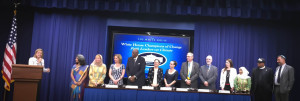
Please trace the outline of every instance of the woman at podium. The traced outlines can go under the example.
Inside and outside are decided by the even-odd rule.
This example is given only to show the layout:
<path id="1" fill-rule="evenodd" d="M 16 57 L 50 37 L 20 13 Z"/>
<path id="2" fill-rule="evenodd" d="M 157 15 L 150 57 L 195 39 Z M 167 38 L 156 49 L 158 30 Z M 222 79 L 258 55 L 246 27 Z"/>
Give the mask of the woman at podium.
<path id="1" fill-rule="evenodd" d="M 35 50 L 35 52 L 34 56 L 29 58 L 28 65 L 36 65 L 43 66 L 43 72 L 48 72 L 49 73 L 50 72 L 50 68 L 45 68 L 44 66 L 43 51 L 41 48 L 39 48 Z"/>
<path id="2" fill-rule="evenodd" d="M 72 79 L 71 83 L 70 87 L 71 85 L 71 100 L 74 101 L 80 101 L 82 100 L 82 96 L 81 94 L 83 81 L 84 81 L 87 75 L 88 64 L 87 66 L 85 60 L 85 59 L 83 55 L 79 54 L 76 57 L 75 62 L 76 60 L 76 64 L 73 65 L 71 72 L 71 79 Z"/>
<path id="3" fill-rule="evenodd" d="M 106 76 L 106 66 L 107 65 L 103 64 L 103 60 L 102 55 L 98 54 L 95 57 L 94 61 L 91 64 L 89 70 L 89 85 L 87 86 L 92 87 L 96 87 L 100 84 L 104 84 L 104 80 Z"/>

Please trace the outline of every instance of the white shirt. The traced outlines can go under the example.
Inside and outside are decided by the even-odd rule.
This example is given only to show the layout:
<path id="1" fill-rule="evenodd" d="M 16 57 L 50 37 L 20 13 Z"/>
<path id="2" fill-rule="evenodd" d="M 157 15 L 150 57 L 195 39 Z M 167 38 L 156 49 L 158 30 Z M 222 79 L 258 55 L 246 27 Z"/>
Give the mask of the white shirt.
<path id="1" fill-rule="evenodd" d="M 265 65 L 264 67 L 258 69 L 265 69 Z"/>
<path id="2" fill-rule="evenodd" d="M 154 67 L 154 73 L 153 84 L 157 84 L 157 77 L 158 67 L 156 70 Z"/>
<path id="3" fill-rule="evenodd" d="M 43 72 L 46 72 L 47 70 L 44 66 L 44 59 L 42 59 L 42 60 L 39 64 L 37 58 L 33 57 L 32 57 L 30 58 L 29 59 L 28 65 L 34 65 L 43 66 Z"/>
<path id="4" fill-rule="evenodd" d="M 138 57 L 137 55 L 137 57 L 133 59 L 136 60 L 133 62 L 136 62 Z"/>
<path id="5" fill-rule="evenodd" d="M 279 85 L 281 84 L 277 82 L 278 77 L 277 73 L 278 74 L 280 67 L 278 68 L 277 69 L 275 73 L 275 82 L 274 80 L 275 85 Z M 286 65 L 286 63 L 282 65 L 281 69 L 280 76 L 282 75 L 282 71 L 283 71 Z"/>
<path id="6" fill-rule="evenodd" d="M 193 65 L 193 61 L 189 62 L 188 63 L 188 71 L 190 71 L 191 73 Z M 190 64 L 190 65 L 189 66 L 189 64 Z"/>

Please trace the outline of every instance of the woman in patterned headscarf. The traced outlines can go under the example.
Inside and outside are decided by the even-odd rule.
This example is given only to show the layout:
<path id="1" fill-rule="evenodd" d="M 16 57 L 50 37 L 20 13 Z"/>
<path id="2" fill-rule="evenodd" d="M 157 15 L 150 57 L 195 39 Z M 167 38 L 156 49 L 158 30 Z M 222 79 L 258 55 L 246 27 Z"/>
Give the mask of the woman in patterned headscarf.
<path id="1" fill-rule="evenodd" d="M 251 77 L 247 75 L 249 74 L 248 70 L 244 67 L 240 67 L 239 69 L 239 73 L 235 79 L 234 82 L 234 87 L 236 92 L 246 92 L 250 91 L 251 85 Z"/>
<path id="2" fill-rule="evenodd" d="M 89 71 L 89 85 L 87 86 L 92 87 L 96 87 L 100 84 L 104 84 L 104 80 L 106 76 L 106 66 L 107 65 L 103 64 L 103 60 L 102 55 L 98 54 L 95 57 L 94 61 L 91 63 Z"/>

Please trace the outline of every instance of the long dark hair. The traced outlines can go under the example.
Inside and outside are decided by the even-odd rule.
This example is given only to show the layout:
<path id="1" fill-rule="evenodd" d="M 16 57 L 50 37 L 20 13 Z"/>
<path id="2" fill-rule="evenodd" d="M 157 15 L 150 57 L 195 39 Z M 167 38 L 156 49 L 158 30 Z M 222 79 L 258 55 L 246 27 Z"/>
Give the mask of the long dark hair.
<path id="1" fill-rule="evenodd" d="M 230 67 L 229 68 L 233 68 L 233 63 L 231 59 L 227 59 L 226 61 L 227 61 L 230 63 Z M 223 72 L 224 73 L 228 68 L 228 67 L 225 66 Z"/>

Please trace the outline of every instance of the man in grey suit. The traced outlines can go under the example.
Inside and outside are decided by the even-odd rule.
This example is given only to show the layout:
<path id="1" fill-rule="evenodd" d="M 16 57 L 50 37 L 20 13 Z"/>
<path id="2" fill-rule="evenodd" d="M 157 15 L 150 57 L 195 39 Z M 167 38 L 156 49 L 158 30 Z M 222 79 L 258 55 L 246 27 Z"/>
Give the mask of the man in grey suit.
<path id="1" fill-rule="evenodd" d="M 188 54 L 187 52 L 187 62 L 182 63 L 181 70 L 180 69 L 181 84 L 181 88 L 198 88 L 198 79 L 199 65 L 198 63 L 193 61 L 193 53 L 189 52 Z"/>
<path id="2" fill-rule="evenodd" d="M 293 86 L 294 82 L 294 69 L 293 67 L 286 64 L 286 57 L 282 55 L 279 55 L 277 58 L 277 62 L 279 66 L 276 69 L 274 81 L 275 87 L 275 97 L 276 101 L 288 101 L 289 99 L 289 93 Z"/>
<path id="3" fill-rule="evenodd" d="M 212 56 L 210 55 L 209 54 L 206 58 L 206 65 L 201 66 L 199 70 L 200 70 L 199 72 L 199 76 L 201 81 L 200 85 L 200 89 L 210 89 L 215 90 L 216 88 L 216 87 L 215 83 L 218 75 L 218 71 L 217 67 L 211 64 L 212 62 Z"/>

